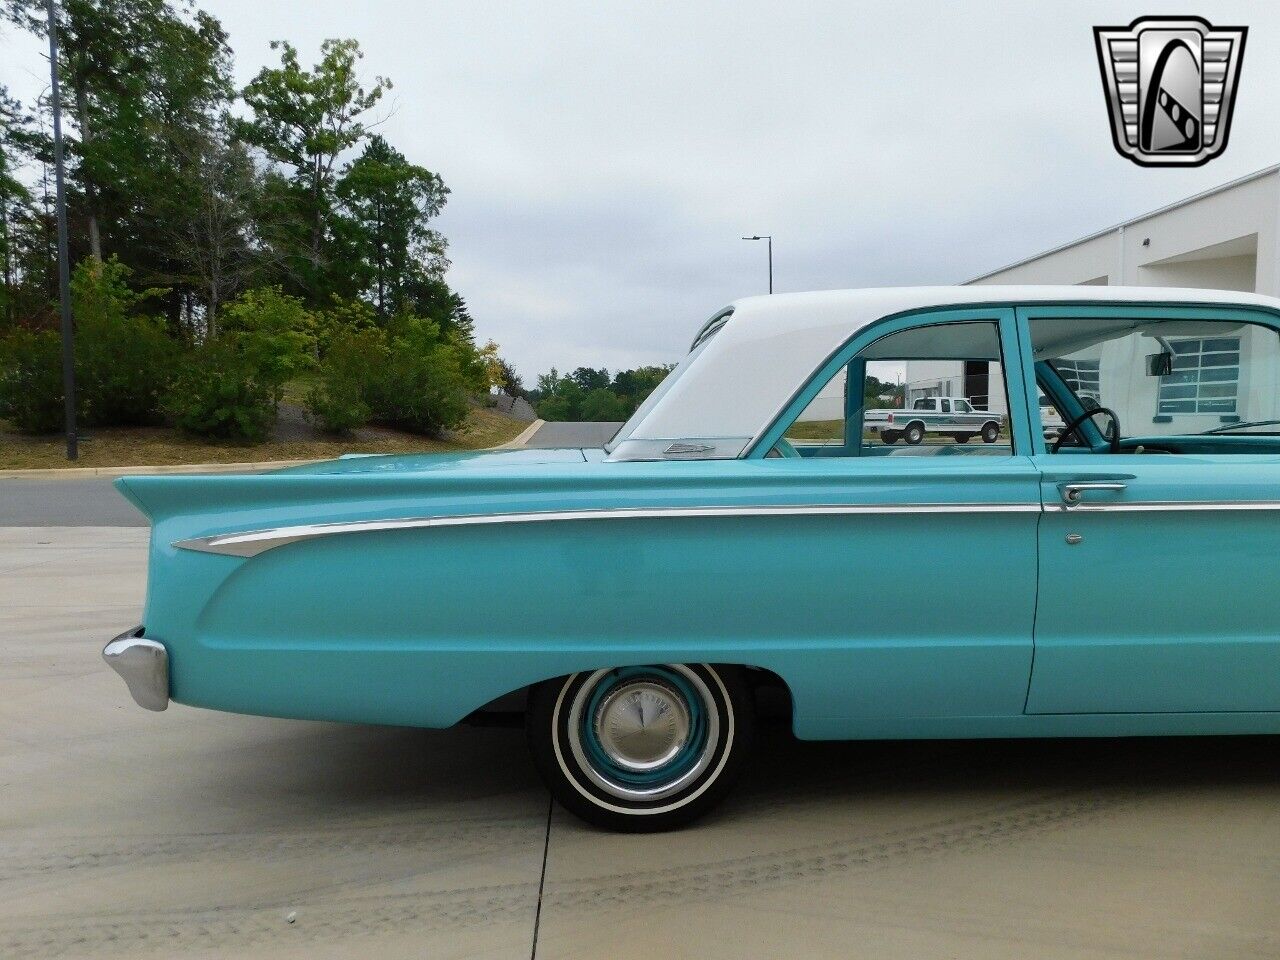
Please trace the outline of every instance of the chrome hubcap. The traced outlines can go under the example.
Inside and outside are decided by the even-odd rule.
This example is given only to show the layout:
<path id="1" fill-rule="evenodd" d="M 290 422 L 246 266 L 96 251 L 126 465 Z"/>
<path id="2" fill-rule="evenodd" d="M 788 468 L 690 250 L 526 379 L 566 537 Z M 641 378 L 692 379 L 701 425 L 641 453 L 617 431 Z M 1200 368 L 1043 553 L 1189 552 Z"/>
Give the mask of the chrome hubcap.
<path id="1" fill-rule="evenodd" d="M 654 801 L 674 795 L 699 778 L 714 758 L 722 736 L 719 716 L 710 690 L 697 672 L 684 665 L 670 664 L 596 671 L 586 676 L 566 705 L 567 744 L 582 773 L 598 788 L 617 798 L 633 802 Z"/>
<path id="2" fill-rule="evenodd" d="M 624 769 L 637 772 L 654 770 L 666 765 L 678 756 L 688 740 L 691 724 L 689 709 L 678 690 L 658 680 L 643 680 L 619 686 L 609 693 L 598 706 L 593 722 L 596 736 L 601 748 L 611 762 Z"/>

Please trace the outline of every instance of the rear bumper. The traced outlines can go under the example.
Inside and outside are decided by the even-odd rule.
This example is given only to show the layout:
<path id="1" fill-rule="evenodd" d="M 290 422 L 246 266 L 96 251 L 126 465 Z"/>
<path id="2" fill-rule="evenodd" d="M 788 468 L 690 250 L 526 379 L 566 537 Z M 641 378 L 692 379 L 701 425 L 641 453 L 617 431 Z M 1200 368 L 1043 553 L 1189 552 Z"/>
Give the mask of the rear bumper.
<path id="1" fill-rule="evenodd" d="M 135 702 L 143 708 L 154 711 L 165 711 L 169 702 L 169 675 L 167 650 L 159 641 L 143 638 L 144 627 L 138 626 L 110 641 L 102 651 L 103 660 L 123 678 Z"/>

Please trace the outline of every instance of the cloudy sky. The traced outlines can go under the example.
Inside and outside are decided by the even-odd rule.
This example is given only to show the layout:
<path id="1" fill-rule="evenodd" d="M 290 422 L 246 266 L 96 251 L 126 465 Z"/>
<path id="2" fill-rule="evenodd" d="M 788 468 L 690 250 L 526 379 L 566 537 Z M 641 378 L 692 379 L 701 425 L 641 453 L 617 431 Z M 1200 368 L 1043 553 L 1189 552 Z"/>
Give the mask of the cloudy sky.
<path id="1" fill-rule="evenodd" d="M 201 0 L 229 31 L 241 83 L 272 59 L 269 41 L 288 37 L 309 62 L 326 37 L 356 37 L 366 53 L 365 72 L 390 77 L 396 86 L 382 131 L 413 160 L 440 172 L 454 193 L 438 224 L 451 241 L 451 281 L 470 303 L 480 338 L 495 338 L 528 382 L 552 365 L 621 367 L 676 359 L 701 321 L 726 301 L 766 290 L 765 245 L 740 241 L 741 234 L 774 234 L 776 291 L 959 281 L 1280 160 L 1280 4 L 1006 3 L 635 2 L 540 0 L 536 3 L 244 0 Z M 1219 24 L 1251 27 L 1230 146 L 1221 158 L 1195 170 L 1143 170 L 1118 157 L 1111 144 L 1090 28 L 1146 15 L 1190 13 Z M 41 68 L 35 44 L 7 33 L 0 35 L 0 78 L 20 94 L 33 92 Z"/>

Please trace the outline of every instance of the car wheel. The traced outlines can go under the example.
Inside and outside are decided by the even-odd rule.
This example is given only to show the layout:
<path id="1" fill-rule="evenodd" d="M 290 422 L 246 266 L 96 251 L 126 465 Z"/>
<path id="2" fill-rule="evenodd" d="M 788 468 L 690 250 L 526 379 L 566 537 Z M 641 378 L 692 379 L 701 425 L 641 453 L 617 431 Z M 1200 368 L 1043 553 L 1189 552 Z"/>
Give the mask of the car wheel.
<path id="1" fill-rule="evenodd" d="M 918 424 L 911 424 L 904 431 L 903 436 L 906 442 L 911 445 L 918 445 L 924 440 L 924 428 Z"/>
<path id="2" fill-rule="evenodd" d="M 739 772 L 751 741 L 753 729 L 751 697 L 739 669 L 705 664 L 666 664 L 586 671 L 540 684 L 532 691 L 526 717 L 528 737 L 535 764 L 556 799 L 572 813 L 593 824 L 615 830 L 635 832 L 661 831 L 684 825 L 706 812 L 723 798 Z"/>
<path id="3" fill-rule="evenodd" d="M 954 435 L 955 442 L 961 444 L 967 443 L 971 438 L 971 434 L 959 433 Z"/>
<path id="4" fill-rule="evenodd" d="M 899 440 L 899 434 L 894 431 L 881 431 L 880 435 L 881 441 L 887 445 L 893 445 Z"/>
<path id="5" fill-rule="evenodd" d="M 996 442 L 999 436 L 999 427 L 993 423 L 987 423 L 982 430 L 982 438 L 984 442 L 990 444 Z"/>

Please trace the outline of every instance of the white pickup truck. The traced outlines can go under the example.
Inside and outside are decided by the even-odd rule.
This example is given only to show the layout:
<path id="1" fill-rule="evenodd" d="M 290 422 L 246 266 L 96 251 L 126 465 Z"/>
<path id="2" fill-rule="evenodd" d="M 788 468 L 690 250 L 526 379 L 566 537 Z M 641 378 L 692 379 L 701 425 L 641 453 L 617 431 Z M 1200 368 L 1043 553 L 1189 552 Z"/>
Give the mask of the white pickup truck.
<path id="1" fill-rule="evenodd" d="M 864 415 L 865 429 L 877 434 L 885 444 L 894 444 L 900 439 L 911 445 L 920 444 L 928 433 L 945 434 L 950 436 L 959 444 L 979 435 L 985 443 L 995 443 L 1005 422 L 1003 415 L 975 409 L 967 399 L 956 397 L 930 397 L 915 400 L 910 409 L 868 409 Z"/>

